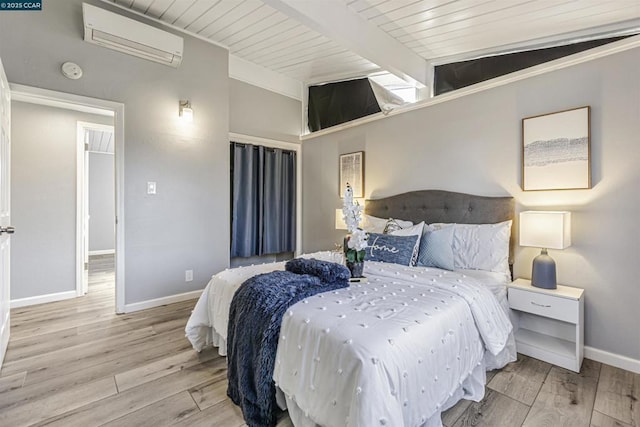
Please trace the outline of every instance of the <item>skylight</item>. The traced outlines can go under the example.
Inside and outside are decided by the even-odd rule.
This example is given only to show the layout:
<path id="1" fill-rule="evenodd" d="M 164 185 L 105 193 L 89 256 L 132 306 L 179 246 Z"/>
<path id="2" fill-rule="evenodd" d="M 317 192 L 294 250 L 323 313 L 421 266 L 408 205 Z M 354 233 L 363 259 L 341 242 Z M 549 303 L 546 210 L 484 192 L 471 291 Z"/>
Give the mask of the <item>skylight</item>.
<path id="1" fill-rule="evenodd" d="M 418 89 L 413 85 L 388 72 L 382 72 L 369 76 L 369 78 L 394 94 L 402 98 L 405 102 L 412 103 L 416 102 L 418 99 Z"/>

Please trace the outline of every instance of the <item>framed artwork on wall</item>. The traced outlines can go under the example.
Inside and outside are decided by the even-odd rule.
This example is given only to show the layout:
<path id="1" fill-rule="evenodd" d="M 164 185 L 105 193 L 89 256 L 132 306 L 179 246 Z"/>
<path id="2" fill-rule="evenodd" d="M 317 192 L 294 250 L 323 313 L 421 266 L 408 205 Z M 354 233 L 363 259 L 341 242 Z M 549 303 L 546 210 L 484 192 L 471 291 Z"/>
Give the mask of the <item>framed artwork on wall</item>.
<path id="1" fill-rule="evenodd" d="M 523 160 L 522 165 L 522 187 L 524 191 L 561 190 L 566 189 L 591 189 L 590 140 L 590 106 L 571 109 L 522 119 Z"/>
<path id="2" fill-rule="evenodd" d="M 340 155 L 339 164 L 339 194 L 342 199 L 344 196 L 344 191 L 348 183 L 352 187 L 354 198 L 364 198 L 364 151 L 357 152 Z"/>

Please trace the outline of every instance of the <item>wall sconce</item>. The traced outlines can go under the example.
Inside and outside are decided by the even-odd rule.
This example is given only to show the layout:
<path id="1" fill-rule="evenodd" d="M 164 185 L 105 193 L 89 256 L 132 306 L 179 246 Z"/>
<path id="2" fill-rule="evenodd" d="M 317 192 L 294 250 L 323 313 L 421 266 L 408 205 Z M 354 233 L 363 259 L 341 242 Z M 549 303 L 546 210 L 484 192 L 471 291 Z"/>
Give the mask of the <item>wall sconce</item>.
<path id="1" fill-rule="evenodd" d="M 179 115 L 184 121 L 188 122 L 192 122 L 193 120 L 193 109 L 192 109 L 190 101 L 186 100 L 184 101 L 180 100 L 179 103 Z"/>

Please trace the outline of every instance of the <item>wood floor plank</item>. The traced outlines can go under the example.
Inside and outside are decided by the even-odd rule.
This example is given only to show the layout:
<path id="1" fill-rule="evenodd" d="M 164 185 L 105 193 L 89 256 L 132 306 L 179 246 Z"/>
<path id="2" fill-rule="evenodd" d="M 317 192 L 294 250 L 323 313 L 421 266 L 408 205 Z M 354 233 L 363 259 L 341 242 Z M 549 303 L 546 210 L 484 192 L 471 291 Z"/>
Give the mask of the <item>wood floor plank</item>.
<path id="1" fill-rule="evenodd" d="M 94 402 L 96 402 L 111 396 L 116 395 L 117 391 L 113 377 L 109 377 L 94 382 L 85 384 L 57 393 L 50 394 L 46 397 L 29 402 L 25 404 L 0 411 L 0 425 L 16 427 L 30 425 L 64 413 Z"/>
<path id="2" fill-rule="evenodd" d="M 123 359 L 114 359 L 107 362 L 80 370 L 72 370 L 67 375 L 54 376 L 48 380 L 40 381 L 12 392 L 0 395 L 0 410 L 24 404 L 30 400 L 40 398 L 47 395 L 64 391 L 69 388 L 74 387 L 106 377 L 112 377 L 120 371 L 125 371 L 131 369 L 139 364 L 151 363 L 165 357 L 167 353 L 183 351 L 190 349 L 190 344 L 182 340 L 176 340 L 171 343 L 162 343 L 155 347 L 144 348 L 134 353 L 123 355 Z"/>
<path id="3" fill-rule="evenodd" d="M 120 335 L 95 342 L 92 341 L 66 348 L 60 348 L 54 351 L 32 357 L 15 360 L 4 364 L 2 370 L 4 375 L 24 371 L 35 371 L 40 372 L 53 370 L 56 366 L 67 366 L 71 364 L 82 363 L 86 363 L 89 358 L 94 357 L 104 357 L 106 352 L 115 350 L 117 345 L 127 345 L 140 342 L 144 338 L 148 338 L 156 335 L 151 326 L 146 328 L 130 331 Z"/>
<path id="4" fill-rule="evenodd" d="M 67 317 L 62 317 L 55 321 L 48 321 L 45 318 L 38 322 L 31 323 L 24 325 L 17 323 L 15 329 L 12 323 L 11 334 L 16 336 L 16 338 L 27 336 L 42 335 L 68 328 L 69 327 L 108 319 L 114 317 L 110 308 L 97 311 L 91 311 L 72 314 Z"/>
<path id="5" fill-rule="evenodd" d="M 590 425 L 596 393 L 600 364 L 592 361 L 585 361 L 580 374 L 554 366 L 549 373 L 524 422 L 523 426 L 530 427 L 550 425 L 549 426 L 581 427 Z"/>
<path id="6" fill-rule="evenodd" d="M 74 327 L 59 331 L 48 335 L 44 341 L 41 336 L 31 337 L 25 339 L 12 341 L 7 350 L 5 361 L 10 362 L 20 359 L 31 357 L 41 354 L 50 352 L 62 347 L 71 347 L 88 341 L 88 337 L 83 334 L 78 333 L 78 328 Z M 122 323 L 109 328 L 99 329 L 93 332 L 90 339 L 100 339 L 118 335 L 124 332 L 133 331 L 134 327 L 125 323 Z"/>
<path id="7" fill-rule="evenodd" d="M 156 333 L 161 333 L 173 329 L 177 329 L 184 330 L 185 326 L 186 326 L 186 322 L 184 317 L 180 317 L 166 322 L 155 324 L 154 323 L 153 328 Z"/>
<path id="8" fill-rule="evenodd" d="M 212 361 L 203 363 L 177 372 L 106 398 L 100 401 L 82 407 L 50 420 L 40 425 L 67 427 L 72 426 L 92 426 L 115 420 L 119 418 L 177 393 L 188 390 L 213 378 L 226 375 L 226 360 L 219 358 Z"/>
<path id="9" fill-rule="evenodd" d="M 534 401 L 552 365 L 530 357 L 518 354 L 517 361 L 510 363 L 497 373 L 488 384 L 488 387 L 523 403 L 530 406 Z"/>
<path id="10" fill-rule="evenodd" d="M 216 379 L 193 388 L 189 390 L 193 399 L 201 410 L 203 410 L 215 405 L 227 399 L 227 391 L 228 385 L 227 374 Z"/>
<path id="11" fill-rule="evenodd" d="M 176 331 L 171 331 L 166 333 L 144 336 L 135 341 L 125 341 L 122 345 L 127 347 L 120 350 L 116 347 L 121 344 L 116 342 L 115 346 L 115 350 L 99 345 L 97 351 L 86 352 L 84 357 L 72 358 L 69 363 L 56 364 L 35 370 L 30 371 L 25 383 L 25 386 L 49 379 L 86 369 L 94 369 L 102 364 L 114 361 L 118 367 L 123 363 L 126 363 L 127 358 L 141 356 L 141 360 L 144 362 L 148 361 L 148 357 L 156 354 L 166 356 L 166 351 L 174 351 L 179 348 L 181 349 L 187 346 L 181 333 Z"/>
<path id="12" fill-rule="evenodd" d="M 590 427 L 631 427 L 631 425 L 615 419 L 601 413 L 597 411 L 593 411 Z"/>
<path id="13" fill-rule="evenodd" d="M 12 339 L 10 343 L 4 361 L 9 362 L 24 358 L 32 357 L 39 354 L 46 354 L 58 349 L 71 347 L 80 344 L 118 335 L 122 333 L 152 326 L 155 332 L 164 332 L 179 327 L 183 329 L 192 307 L 185 307 L 162 313 L 145 313 L 135 317 L 122 318 L 118 317 L 104 321 L 78 327 L 74 327 L 47 334 L 47 339 L 43 339 L 41 335 Z"/>
<path id="14" fill-rule="evenodd" d="M 491 389 L 487 389 L 487 393 L 481 402 L 473 402 L 469 406 L 456 422 L 453 427 L 471 426 L 484 427 L 507 427 L 520 426 L 524 420 L 529 410 L 528 406 L 524 404 Z"/>
<path id="15" fill-rule="evenodd" d="M 165 357 L 159 360 L 115 375 L 116 383 L 120 392 L 160 378 L 167 375 L 195 365 L 215 359 L 220 357 L 214 349 L 209 349 L 200 353 L 195 352 L 192 348 L 188 349 L 172 356 Z"/>
<path id="16" fill-rule="evenodd" d="M 603 414 L 633 426 L 640 426 L 640 374 L 637 374 L 607 365 L 603 365 L 600 375 L 594 409 Z"/>
<path id="17" fill-rule="evenodd" d="M 141 427 L 159 427 L 172 426 L 181 421 L 186 419 L 200 411 L 188 392 L 185 391 L 171 396 L 133 412 L 125 416 L 102 425 L 105 427 L 128 427 L 132 426 Z"/>
<path id="18" fill-rule="evenodd" d="M 0 397 L 4 393 L 11 392 L 20 388 L 24 385 L 25 380 L 27 371 L 23 371 L 6 376 L 0 377 Z"/>
<path id="19" fill-rule="evenodd" d="M 240 427 L 246 425 L 243 418 L 240 408 L 235 405 L 229 400 L 226 400 L 208 408 L 174 425 L 177 427 L 209 427 L 213 426 L 228 427 Z"/>

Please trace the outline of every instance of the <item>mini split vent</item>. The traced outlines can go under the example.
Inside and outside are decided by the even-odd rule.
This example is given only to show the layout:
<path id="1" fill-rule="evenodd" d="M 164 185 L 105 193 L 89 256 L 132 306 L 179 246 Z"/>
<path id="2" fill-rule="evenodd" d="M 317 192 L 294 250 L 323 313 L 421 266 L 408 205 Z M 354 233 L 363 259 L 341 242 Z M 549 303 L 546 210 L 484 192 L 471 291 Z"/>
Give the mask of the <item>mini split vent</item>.
<path id="1" fill-rule="evenodd" d="M 177 68 L 182 60 L 184 42 L 182 38 L 162 30 L 85 3 L 83 3 L 84 33 L 84 40 L 104 47 Z"/>

